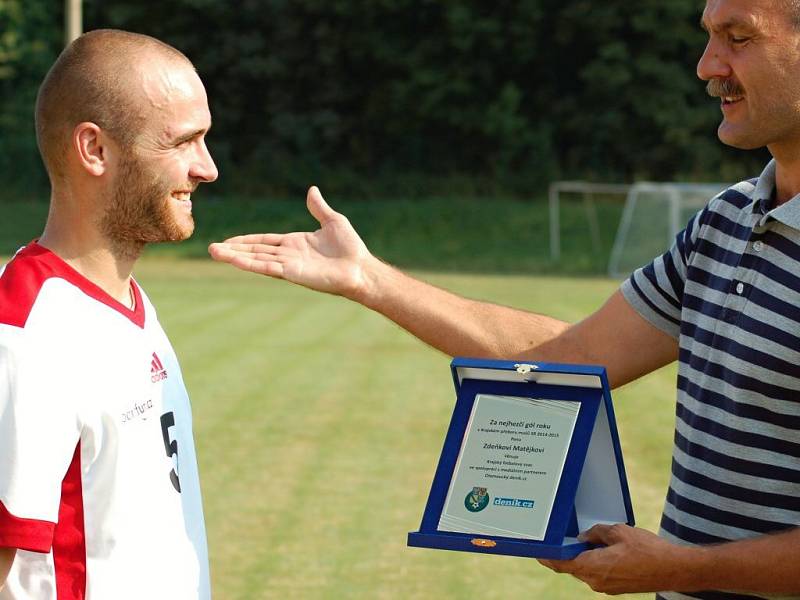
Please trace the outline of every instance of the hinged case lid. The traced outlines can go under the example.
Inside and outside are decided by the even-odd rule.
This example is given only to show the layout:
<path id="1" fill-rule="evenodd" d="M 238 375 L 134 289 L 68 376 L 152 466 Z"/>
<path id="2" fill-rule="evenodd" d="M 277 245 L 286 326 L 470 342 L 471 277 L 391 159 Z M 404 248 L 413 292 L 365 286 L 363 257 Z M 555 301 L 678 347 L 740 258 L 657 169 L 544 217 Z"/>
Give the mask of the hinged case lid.
<path id="1" fill-rule="evenodd" d="M 407 544 L 411 546 L 545 558 L 572 558 L 590 546 L 576 540 L 577 534 L 598 523 L 624 523 L 635 525 L 606 372 L 603 367 L 597 366 L 455 358 L 450 365 L 457 396 L 456 403 L 419 531 L 409 533 Z M 543 541 L 441 530 L 440 522 L 445 501 L 465 437 L 476 398 L 479 394 L 496 394 L 513 397 L 580 402 L 580 407 Z"/>

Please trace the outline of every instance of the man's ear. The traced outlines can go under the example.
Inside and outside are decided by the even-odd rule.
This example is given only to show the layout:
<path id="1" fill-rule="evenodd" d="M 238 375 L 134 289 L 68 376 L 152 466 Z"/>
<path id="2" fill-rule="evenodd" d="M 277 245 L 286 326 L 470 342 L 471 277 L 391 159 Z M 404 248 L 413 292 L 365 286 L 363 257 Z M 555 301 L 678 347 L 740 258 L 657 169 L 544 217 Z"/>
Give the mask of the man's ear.
<path id="1" fill-rule="evenodd" d="M 72 145 L 76 153 L 79 164 L 90 174 L 94 176 L 101 176 L 107 172 L 114 152 L 113 143 L 107 133 L 94 123 L 90 122 L 81 122 L 74 128 L 72 136 Z"/>

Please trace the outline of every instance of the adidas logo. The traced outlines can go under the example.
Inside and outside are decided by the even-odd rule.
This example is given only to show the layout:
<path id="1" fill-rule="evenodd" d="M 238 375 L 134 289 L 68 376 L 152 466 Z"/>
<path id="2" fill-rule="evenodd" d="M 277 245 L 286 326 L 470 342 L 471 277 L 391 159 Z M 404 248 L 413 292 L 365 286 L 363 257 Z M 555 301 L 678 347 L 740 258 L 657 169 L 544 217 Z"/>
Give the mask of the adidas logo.
<path id="1" fill-rule="evenodd" d="M 166 379 L 168 375 L 155 351 L 152 355 L 151 368 L 151 382 L 156 383 Z"/>

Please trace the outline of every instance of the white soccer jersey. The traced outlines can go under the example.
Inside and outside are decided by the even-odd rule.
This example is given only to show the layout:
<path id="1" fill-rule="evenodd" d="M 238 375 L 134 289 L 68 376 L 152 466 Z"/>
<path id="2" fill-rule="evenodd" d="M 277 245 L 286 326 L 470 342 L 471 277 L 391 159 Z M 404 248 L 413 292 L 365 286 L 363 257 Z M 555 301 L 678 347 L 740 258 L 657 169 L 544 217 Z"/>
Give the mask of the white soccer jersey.
<path id="1" fill-rule="evenodd" d="M 157 319 L 153 306 L 134 283 L 135 310 L 129 310 L 45 248 L 34 243 L 21 250 L 0 272 L 0 546 L 19 548 L 0 600 L 190 600 L 210 598 L 207 551 L 189 403 L 176 356 Z"/>

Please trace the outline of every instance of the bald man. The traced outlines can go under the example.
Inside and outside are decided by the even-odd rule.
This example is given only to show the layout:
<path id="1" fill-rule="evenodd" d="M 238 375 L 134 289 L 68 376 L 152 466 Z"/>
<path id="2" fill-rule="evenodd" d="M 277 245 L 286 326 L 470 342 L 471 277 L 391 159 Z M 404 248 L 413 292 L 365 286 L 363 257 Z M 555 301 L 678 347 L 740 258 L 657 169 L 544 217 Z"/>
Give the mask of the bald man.
<path id="1" fill-rule="evenodd" d="M 145 294 L 132 277 L 132 268 L 147 243 L 184 240 L 193 233 L 191 194 L 201 182 L 214 182 L 218 173 L 203 139 L 212 125 L 205 90 L 190 61 L 176 49 L 147 36 L 110 30 L 87 32 L 63 51 L 40 87 L 36 108 L 37 142 L 52 185 L 49 215 L 41 238 L 21 249 L 0 273 L 0 599 L 205 599 L 210 597 L 206 542 L 188 399 L 175 355 Z"/>

